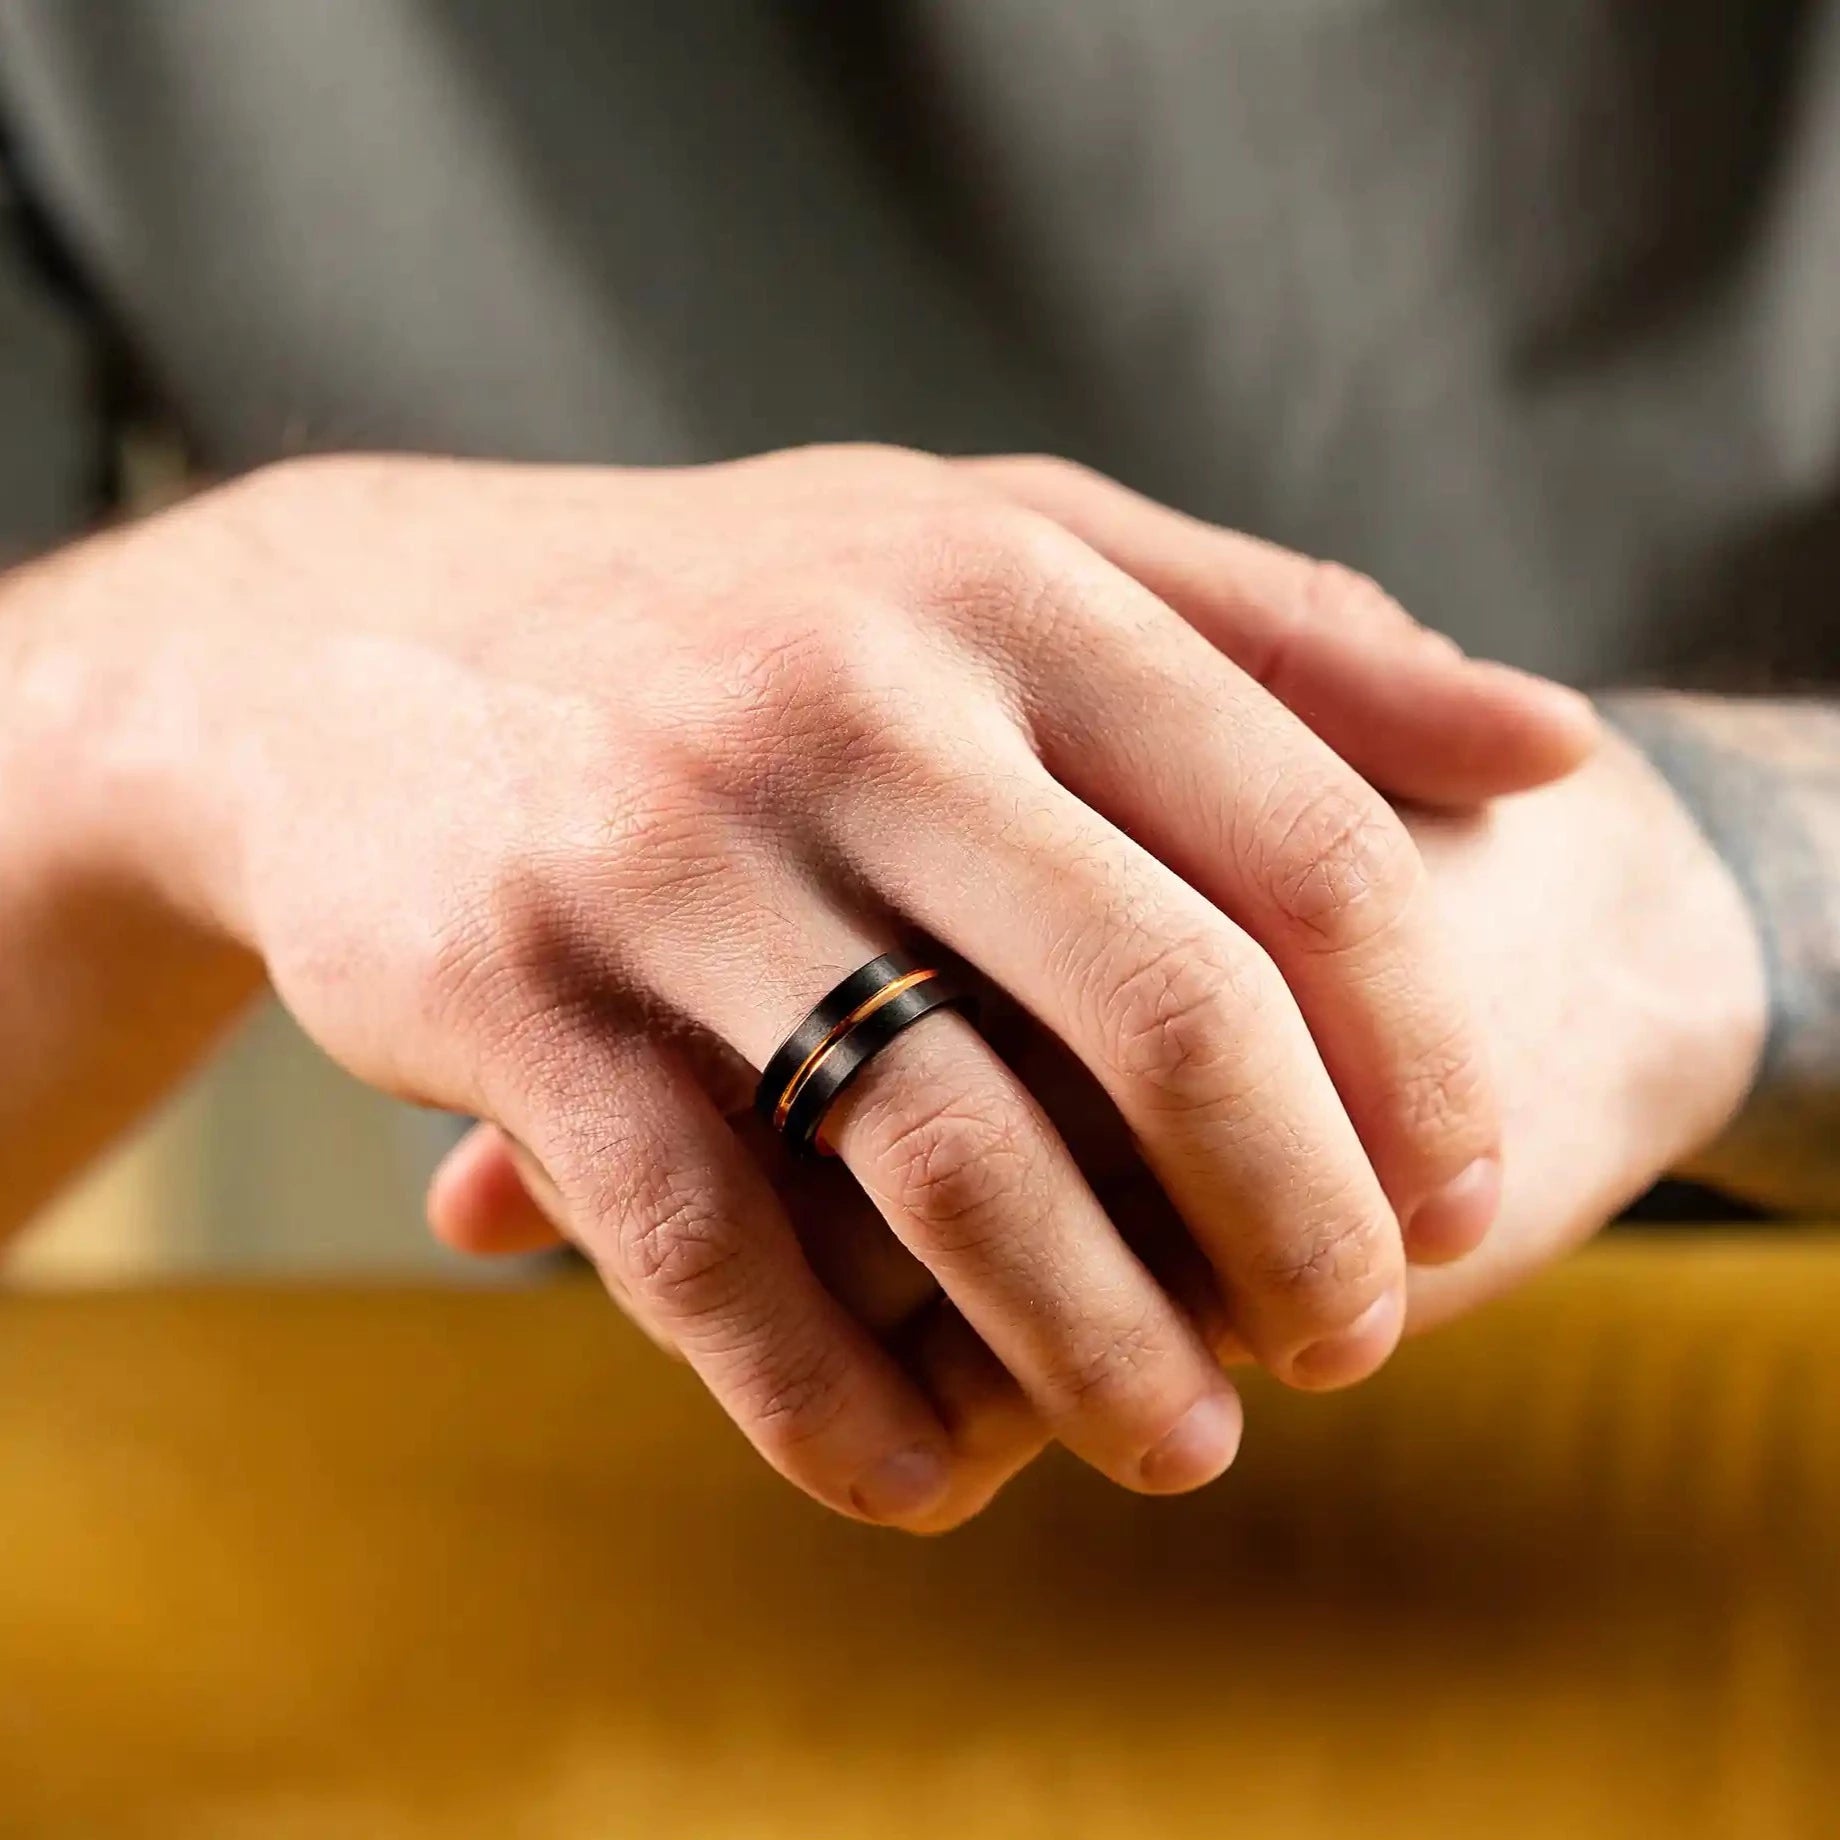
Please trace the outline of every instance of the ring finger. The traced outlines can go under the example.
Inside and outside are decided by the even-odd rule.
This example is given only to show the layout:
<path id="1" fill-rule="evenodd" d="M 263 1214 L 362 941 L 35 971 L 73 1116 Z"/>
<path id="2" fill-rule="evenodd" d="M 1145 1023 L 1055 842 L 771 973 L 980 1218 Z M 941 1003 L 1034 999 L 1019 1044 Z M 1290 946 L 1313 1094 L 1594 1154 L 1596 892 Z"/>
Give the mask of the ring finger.
<path id="1" fill-rule="evenodd" d="M 1163 1491 L 1196 1487 L 1224 1470 L 1238 1446 L 1239 1404 L 1197 1331 L 1127 1248 L 1043 1111 L 964 1017 L 941 1009 L 912 1024 L 875 1055 L 824 1115 L 823 1141 L 841 1157 L 898 1240 L 923 1263 L 1061 1441 L 1112 1478 L 1136 1490 Z M 879 953 L 886 941 L 814 900 L 782 888 L 758 907 L 777 937 L 763 950 L 759 920 L 753 932 L 754 976 L 710 978 L 692 999 L 699 1021 L 721 1033 L 755 1065 L 763 1065 L 832 985 Z"/>

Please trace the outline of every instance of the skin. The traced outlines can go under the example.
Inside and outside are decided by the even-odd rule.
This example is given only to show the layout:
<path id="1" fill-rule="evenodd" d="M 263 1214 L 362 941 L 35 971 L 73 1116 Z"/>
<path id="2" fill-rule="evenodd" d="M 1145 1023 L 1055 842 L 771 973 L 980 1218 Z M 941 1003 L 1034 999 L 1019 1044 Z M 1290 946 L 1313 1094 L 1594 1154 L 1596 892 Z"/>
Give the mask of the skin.
<path id="1" fill-rule="evenodd" d="M 1408 1332 L 1422 1332 L 1477 1307 L 1578 1245 L 1665 1171 L 1718 1168 L 1781 1103 L 1764 1045 L 1771 1001 L 1756 923 L 1736 880 L 1677 796 L 1633 746 L 1615 739 L 1572 778 L 1469 816 L 1409 814 L 1453 949 L 1452 971 L 1470 991 L 1490 1034 L 1503 1113 L 1504 1184 L 1499 1217 L 1484 1244 L 1462 1260 L 1411 1271 Z M 779 1175 L 790 1213 L 805 1222 L 826 1280 L 940 1400 L 961 1457 L 954 1488 L 924 1525 L 941 1532 L 980 1510 L 1054 1435 L 920 1267 L 904 1259 L 830 1170 L 785 1166 Z M 1247 1358 L 1230 1309 L 1210 1287 L 1132 1146 L 1066 1058 L 1025 1021 L 1005 1018 L 1003 1045 L 1081 1152 L 1090 1181 L 1227 1362 Z M 495 1131 L 480 1129 L 454 1152 L 430 1191 L 431 1220 L 449 1242 L 476 1251 L 527 1249 L 556 1241 L 540 1179 L 520 1178 L 515 1153 Z M 1799 1139 L 1776 1174 L 1799 1169 L 1803 1200 L 1821 1203 L 1840 1170 L 1840 1135 L 1818 1129 Z M 1805 1011 L 1773 1025 L 1828 1055 L 1828 1107 L 1833 1107 L 1840 1039 L 1832 1016 Z M 1829 888 L 1828 987 L 1840 962 L 1840 852 L 1828 851 L 1820 868 Z"/>
<path id="2" fill-rule="evenodd" d="M 1840 705 L 1814 700 L 1729 701 L 1649 693 L 1606 700 L 1609 716 L 1668 780 L 1743 890 L 1757 925 L 1769 990 L 1769 1028 L 1759 1073 L 1749 1102 L 1730 1130 L 1696 1152 L 1689 1171 L 1705 1181 L 1787 1212 L 1840 1214 Z"/>
<path id="3" fill-rule="evenodd" d="M 965 1339 L 1054 1435 L 1129 1488 L 1195 1487 L 1231 1461 L 1240 1420 L 1192 1293 L 1218 1296 L 1251 1353 L 1295 1385 L 1340 1385 L 1374 1370 L 1400 1334 L 1407 1268 L 1474 1248 L 1499 1201 L 1500 1113 L 1418 849 L 1380 793 L 1457 804 L 1552 779 L 1591 751 L 1597 722 L 1569 692 L 1459 657 L 1356 576 L 1179 518 L 1088 474 L 1039 459 L 953 464 L 894 450 L 820 450 L 662 474 L 360 458 L 283 465 L 7 580 L 0 598 L 0 786 L 51 789 L 0 806 L 0 1157 L 20 1216 L 201 1056 L 266 981 L 333 1058 L 382 1090 L 489 1119 L 613 1289 L 689 1360 L 770 1462 L 839 1512 L 931 1526 L 961 1483 L 951 1411 L 826 1283 L 772 1186 L 773 1158 L 729 1127 L 732 1091 L 838 976 L 908 934 L 929 934 L 1015 1003 L 1124 1121 L 1167 1206 L 1181 1255 L 1168 1277 L 1107 1211 L 1036 1096 L 963 1017 L 931 1016 L 884 1053 L 827 1121 L 827 1139 L 896 1242 L 932 1275 Z"/>

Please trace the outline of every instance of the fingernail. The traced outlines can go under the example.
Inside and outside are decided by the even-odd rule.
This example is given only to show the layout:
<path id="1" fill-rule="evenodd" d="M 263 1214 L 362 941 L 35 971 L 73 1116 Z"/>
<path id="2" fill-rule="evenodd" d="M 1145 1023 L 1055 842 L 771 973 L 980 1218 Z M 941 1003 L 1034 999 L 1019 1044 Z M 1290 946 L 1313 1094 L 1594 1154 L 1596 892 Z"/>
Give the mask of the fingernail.
<path id="1" fill-rule="evenodd" d="M 1239 1446 L 1242 1421 L 1238 1396 L 1225 1391 L 1209 1394 L 1193 1405 L 1168 1434 L 1140 1460 L 1140 1479 L 1147 1489 L 1158 1492 L 1177 1492 L 1192 1489 L 1216 1478 L 1231 1464 Z"/>
<path id="2" fill-rule="evenodd" d="M 879 1521 L 895 1521 L 915 1516 L 934 1504 L 944 1494 L 949 1480 L 948 1464 L 941 1453 L 926 1445 L 915 1445 L 892 1454 L 860 1478 L 850 1493 L 856 1509 L 867 1518 Z"/>
<path id="3" fill-rule="evenodd" d="M 1471 1251 L 1483 1240 L 1499 1209 L 1502 1182 L 1500 1161 L 1492 1155 L 1473 1160 L 1463 1171 L 1420 1204 L 1405 1226 L 1405 1242 L 1409 1258 L 1428 1263 L 1454 1259 Z"/>
<path id="4" fill-rule="evenodd" d="M 1340 1386 L 1365 1377 L 1380 1365 L 1396 1344 L 1403 1326 L 1403 1290 L 1395 1287 L 1367 1307 L 1347 1329 L 1308 1346 L 1294 1357 L 1290 1368 L 1293 1383 L 1313 1390 Z"/>

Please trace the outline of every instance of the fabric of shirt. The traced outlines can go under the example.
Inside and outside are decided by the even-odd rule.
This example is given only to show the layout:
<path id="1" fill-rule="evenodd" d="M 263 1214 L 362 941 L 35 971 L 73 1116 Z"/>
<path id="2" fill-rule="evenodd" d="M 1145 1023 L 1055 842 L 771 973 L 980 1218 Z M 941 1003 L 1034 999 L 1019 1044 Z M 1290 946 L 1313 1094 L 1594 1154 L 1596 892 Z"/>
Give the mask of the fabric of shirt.
<path id="1" fill-rule="evenodd" d="M 1739 687 L 1835 674 L 1840 643 L 1840 6 L 1814 0 L 682 0 L 12 0 L 0 13 L 0 123 L 37 230 L 0 255 L 0 539 L 22 548 L 95 514 L 106 362 L 128 365 L 215 470 L 322 447 L 415 448 L 527 458 L 672 463 L 837 438 L 1070 452 L 1186 509 L 1373 572 L 1420 616 L 1473 648 L 1577 679 L 1715 679 Z"/>

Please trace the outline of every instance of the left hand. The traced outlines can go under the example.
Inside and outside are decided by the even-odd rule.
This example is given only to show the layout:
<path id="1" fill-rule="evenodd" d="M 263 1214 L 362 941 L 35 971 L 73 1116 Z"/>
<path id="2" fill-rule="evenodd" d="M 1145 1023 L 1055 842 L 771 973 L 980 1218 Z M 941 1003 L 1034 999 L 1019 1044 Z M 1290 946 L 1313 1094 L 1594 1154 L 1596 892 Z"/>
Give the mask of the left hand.
<path id="1" fill-rule="evenodd" d="M 1674 796 L 1629 746 L 1613 739 L 1572 778 L 1466 817 L 1406 815 L 1432 876 L 1461 977 L 1490 1035 L 1504 1111 L 1504 1196 L 1495 1228 L 1479 1250 L 1452 1264 L 1411 1271 L 1408 1331 L 1420 1331 L 1471 1309 L 1586 1239 L 1631 1199 L 1715 1137 L 1745 1096 L 1761 1049 L 1765 1003 L 1759 948 L 1738 891 Z M 975 1460 L 934 1523 L 940 1530 L 966 1520 L 1042 1448 L 1047 1436 L 1015 1386 L 915 1262 L 901 1250 L 839 1168 L 772 1162 L 817 1269 L 850 1309 L 898 1350 L 934 1398 L 963 1455 Z M 1111 1215 L 1224 1358 L 1240 1359 L 1229 1302 L 1218 1293 L 1113 1114 L 1071 1058 L 1025 1021 L 985 1012 L 985 1031 L 1054 1118 Z M 467 1139 L 437 1174 L 428 1203 L 437 1234 L 470 1251 L 509 1251 L 554 1244 L 558 1237 L 502 1136 L 485 1127 Z"/>

